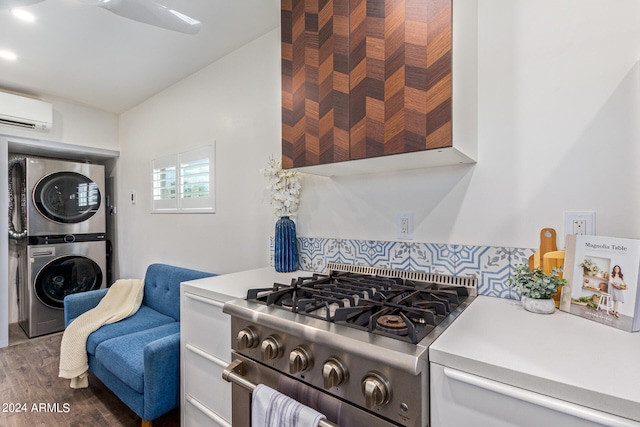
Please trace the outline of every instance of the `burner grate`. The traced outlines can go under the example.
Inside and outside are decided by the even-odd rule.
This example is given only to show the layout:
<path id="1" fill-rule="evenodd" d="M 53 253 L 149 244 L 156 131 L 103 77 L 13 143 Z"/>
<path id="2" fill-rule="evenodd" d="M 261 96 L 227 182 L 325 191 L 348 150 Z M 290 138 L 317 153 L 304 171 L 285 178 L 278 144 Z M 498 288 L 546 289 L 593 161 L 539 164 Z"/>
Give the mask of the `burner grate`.
<path id="1" fill-rule="evenodd" d="M 477 278 L 457 277 L 426 273 L 330 263 L 328 275 L 316 273 L 292 279 L 290 285 L 274 283 L 272 288 L 249 289 L 247 293 L 247 300 L 281 308 L 291 312 L 359 329 L 416 344 L 421 340 L 470 297 L 475 295 Z"/>

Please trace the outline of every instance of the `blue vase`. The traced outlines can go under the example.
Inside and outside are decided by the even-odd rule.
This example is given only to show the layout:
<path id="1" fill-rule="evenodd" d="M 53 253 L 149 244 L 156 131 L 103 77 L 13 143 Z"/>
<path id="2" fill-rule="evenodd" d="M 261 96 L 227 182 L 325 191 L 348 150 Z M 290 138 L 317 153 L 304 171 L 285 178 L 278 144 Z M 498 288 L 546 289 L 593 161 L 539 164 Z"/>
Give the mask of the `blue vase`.
<path id="1" fill-rule="evenodd" d="M 291 272 L 297 270 L 298 258 L 297 244 L 295 224 L 288 216 L 281 216 L 276 223 L 274 247 L 274 267 L 277 272 Z"/>

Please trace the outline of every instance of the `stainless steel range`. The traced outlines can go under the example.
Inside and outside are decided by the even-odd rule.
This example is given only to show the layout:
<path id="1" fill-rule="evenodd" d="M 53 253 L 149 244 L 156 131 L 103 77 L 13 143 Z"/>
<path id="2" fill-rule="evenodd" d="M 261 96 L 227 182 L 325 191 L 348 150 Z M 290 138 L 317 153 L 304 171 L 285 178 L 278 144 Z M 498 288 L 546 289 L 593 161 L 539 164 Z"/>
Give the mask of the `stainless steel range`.
<path id="1" fill-rule="evenodd" d="M 328 420 L 322 425 L 385 427 L 390 426 L 424 427 L 429 425 L 428 347 L 473 300 L 476 294 L 476 279 L 470 278 L 329 263 L 327 275 L 309 273 L 295 279 L 289 284 L 274 284 L 270 287 L 249 290 L 246 299 L 233 300 L 224 305 L 223 311 L 232 316 L 232 362 L 222 376 L 233 383 L 233 426 L 238 427 L 250 426 L 251 391 L 256 384 L 265 384 L 326 415 Z"/>

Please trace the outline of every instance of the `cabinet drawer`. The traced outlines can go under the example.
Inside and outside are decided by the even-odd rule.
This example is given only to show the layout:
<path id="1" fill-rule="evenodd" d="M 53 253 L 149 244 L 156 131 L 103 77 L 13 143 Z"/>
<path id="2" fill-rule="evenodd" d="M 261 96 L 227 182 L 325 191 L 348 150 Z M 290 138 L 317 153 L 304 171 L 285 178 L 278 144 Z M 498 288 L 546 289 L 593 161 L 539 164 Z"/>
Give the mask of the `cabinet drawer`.
<path id="1" fill-rule="evenodd" d="M 572 427 L 594 427 L 598 426 L 621 427 L 635 427 L 640 425 L 634 421 L 609 414 L 492 380 L 431 363 L 430 368 L 431 411 L 431 427 L 453 427 L 464 426 L 487 427 L 510 427 L 515 425 L 525 427 L 553 426 Z"/>
<path id="2" fill-rule="evenodd" d="M 185 424 L 184 427 L 231 427 L 231 423 L 227 422 L 205 407 L 198 401 L 189 396 L 188 395 L 184 409 L 183 407 Z"/>
<path id="3" fill-rule="evenodd" d="M 217 358 L 189 344 L 186 344 L 184 354 L 184 370 L 185 374 L 184 383 L 184 388 L 186 396 L 186 401 L 190 398 L 195 399 L 211 411 L 216 414 L 224 420 L 231 421 L 231 384 L 222 379 L 222 373 L 228 364 L 226 361 Z"/>
<path id="4" fill-rule="evenodd" d="M 223 361 L 230 362 L 231 352 L 230 321 L 230 317 L 226 314 L 222 312 L 223 303 L 196 295 L 188 292 L 184 292 L 183 307 L 181 315 L 182 334 L 181 338 L 185 344 L 191 344 Z"/>

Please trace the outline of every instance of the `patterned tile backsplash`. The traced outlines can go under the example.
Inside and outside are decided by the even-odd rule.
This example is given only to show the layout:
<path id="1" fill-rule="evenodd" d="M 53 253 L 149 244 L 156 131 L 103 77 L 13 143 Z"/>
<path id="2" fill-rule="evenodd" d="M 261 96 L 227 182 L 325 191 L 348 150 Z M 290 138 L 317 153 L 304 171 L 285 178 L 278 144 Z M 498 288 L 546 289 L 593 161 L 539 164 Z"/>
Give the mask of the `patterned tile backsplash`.
<path id="1" fill-rule="evenodd" d="M 507 279 L 516 265 L 526 262 L 536 249 L 425 243 L 388 241 L 352 240 L 341 239 L 298 237 L 299 259 L 299 269 L 309 271 L 324 272 L 327 263 L 331 262 L 390 268 L 478 278 L 478 294 L 518 300 L 518 294 L 507 285 Z M 273 266 L 273 237 L 270 237 L 270 265 Z"/>

